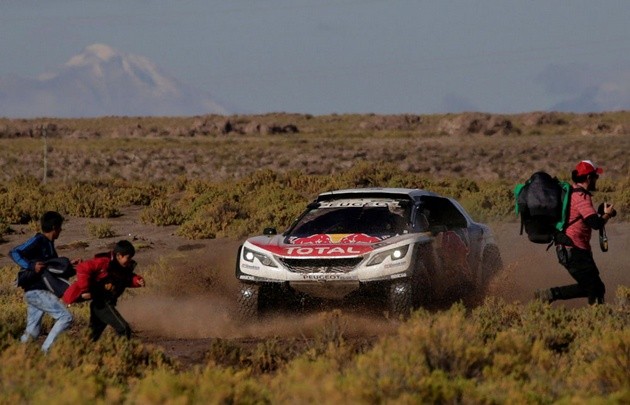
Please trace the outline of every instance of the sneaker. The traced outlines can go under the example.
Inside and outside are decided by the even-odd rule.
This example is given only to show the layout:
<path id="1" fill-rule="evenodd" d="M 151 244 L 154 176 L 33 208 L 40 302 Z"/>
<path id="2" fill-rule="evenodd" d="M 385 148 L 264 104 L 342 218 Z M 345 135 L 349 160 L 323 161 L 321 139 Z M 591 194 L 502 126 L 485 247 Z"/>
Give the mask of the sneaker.
<path id="1" fill-rule="evenodd" d="M 537 290 L 534 294 L 535 299 L 542 302 L 546 303 L 550 303 L 554 300 L 553 295 L 551 289 L 539 289 L 541 290 Z"/>

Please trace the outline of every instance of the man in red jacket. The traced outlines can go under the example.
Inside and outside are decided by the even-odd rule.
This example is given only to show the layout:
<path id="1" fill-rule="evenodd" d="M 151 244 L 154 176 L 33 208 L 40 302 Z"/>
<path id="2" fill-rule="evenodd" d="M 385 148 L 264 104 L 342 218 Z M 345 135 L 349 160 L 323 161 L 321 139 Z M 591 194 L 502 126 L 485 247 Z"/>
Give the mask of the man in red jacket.
<path id="1" fill-rule="evenodd" d="M 565 232 L 571 241 L 571 245 L 557 245 L 556 248 L 559 261 L 568 271 L 576 283 L 569 285 L 540 290 L 535 293 L 535 298 L 548 303 L 558 300 L 567 300 L 575 298 L 586 297 L 591 305 L 604 303 L 605 286 L 600 277 L 598 268 L 594 262 L 590 241 L 593 229 L 599 230 L 617 213 L 612 204 L 606 203 L 601 204 L 601 213 L 593 205 L 591 192 L 596 191 L 596 182 L 603 170 L 589 160 L 583 160 L 578 163 L 572 173 L 573 183 L 570 204 L 569 225 Z"/>
<path id="2" fill-rule="evenodd" d="M 99 339 L 107 325 L 112 326 L 118 335 L 129 338 L 131 334 L 130 326 L 116 309 L 117 300 L 127 287 L 135 288 L 144 286 L 144 280 L 141 276 L 134 273 L 136 262 L 132 259 L 135 254 L 135 247 L 128 240 L 120 240 L 115 246 L 111 253 L 101 254 L 90 260 L 84 261 L 76 267 L 77 279 L 66 291 L 63 296 L 63 301 L 69 305 L 82 299 L 91 299 L 90 308 L 90 325 L 92 341 Z"/>

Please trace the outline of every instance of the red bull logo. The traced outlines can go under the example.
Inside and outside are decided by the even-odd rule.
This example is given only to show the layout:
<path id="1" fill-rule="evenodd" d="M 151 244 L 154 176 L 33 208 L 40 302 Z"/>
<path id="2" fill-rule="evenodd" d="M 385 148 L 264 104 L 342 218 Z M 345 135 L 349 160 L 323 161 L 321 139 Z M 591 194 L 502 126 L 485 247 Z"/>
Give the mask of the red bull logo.
<path id="1" fill-rule="evenodd" d="M 330 235 L 326 234 L 317 234 L 306 237 L 297 238 L 291 241 L 292 244 L 327 244 L 334 243 Z"/>
<path id="2" fill-rule="evenodd" d="M 358 234 L 353 234 L 343 237 L 338 243 L 376 243 L 381 241 L 381 238 L 373 236 L 368 235 L 363 233 L 356 233 Z"/>
<path id="3" fill-rule="evenodd" d="M 375 243 L 381 241 L 381 238 L 375 236 L 371 236 L 363 233 L 356 233 L 354 234 L 317 234 L 306 237 L 291 239 L 289 243 L 302 245 L 305 244 L 336 244 L 359 243 Z"/>

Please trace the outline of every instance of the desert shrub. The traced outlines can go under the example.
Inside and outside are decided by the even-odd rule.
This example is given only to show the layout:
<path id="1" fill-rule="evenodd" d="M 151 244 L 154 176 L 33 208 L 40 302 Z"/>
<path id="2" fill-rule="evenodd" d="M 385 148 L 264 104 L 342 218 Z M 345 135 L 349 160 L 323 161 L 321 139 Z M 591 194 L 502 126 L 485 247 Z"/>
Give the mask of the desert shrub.
<path id="1" fill-rule="evenodd" d="M 26 312 L 26 307 L 22 298 L 22 290 L 15 285 L 16 276 L 19 269 L 18 266 L 5 266 L 0 269 L 0 349 L 2 350 L 3 346 L 10 343 L 10 339 L 19 338 L 25 326 Z"/>
<path id="2" fill-rule="evenodd" d="M 332 403 L 361 403 L 347 393 L 341 375 L 338 370 L 338 366 L 332 358 L 323 355 L 315 358 L 310 358 L 306 356 L 301 356 L 290 363 L 275 376 L 270 384 L 270 391 L 274 403 L 317 403 L 321 404 Z"/>
<path id="3" fill-rule="evenodd" d="M 533 339 L 543 342 L 548 349 L 561 353 L 569 350 L 571 345 L 575 339 L 577 331 L 574 329 L 576 312 L 560 307 L 551 312 L 544 304 L 535 303 L 528 307 L 522 319 L 523 323 L 522 328 L 523 332 Z"/>
<path id="4" fill-rule="evenodd" d="M 271 338 L 254 346 L 238 345 L 229 340 L 215 339 L 207 349 L 207 367 L 182 370 L 158 350 L 144 346 L 134 339 L 129 341 L 106 333 L 98 343 L 89 342 L 86 325 L 62 335 L 47 357 L 40 354 L 38 346 L 17 343 L 18 328 L 2 336 L 0 347 L 0 403 L 42 402 L 47 397 L 71 402 L 156 403 L 171 402 L 194 403 L 328 403 L 332 402 L 365 403 L 526 403 L 585 402 L 625 403 L 630 389 L 627 375 L 630 359 L 630 313 L 622 306 L 601 306 L 569 309 L 532 302 L 526 306 L 506 303 L 498 299 L 489 299 L 471 313 L 458 304 L 447 310 L 437 312 L 417 311 L 392 334 L 381 337 L 369 346 L 354 347 L 346 338 L 346 320 L 340 310 L 322 314 L 326 319 L 312 341 L 302 341 Z M 22 329 L 25 308 L 18 294 L 3 290 L 0 298 L 3 309 L 15 307 Z M 3 310 L 0 327 L 14 320 Z M 9 279 L 5 267 L 0 275 L 3 286 Z M 81 311 L 77 317 L 84 321 L 88 313 Z"/>
<path id="5" fill-rule="evenodd" d="M 417 175 L 402 171 L 392 164 L 384 163 L 359 162 L 347 171 L 343 173 L 338 183 L 332 181 L 329 189 L 340 188 L 371 187 L 414 187 L 417 182 Z"/>
<path id="6" fill-rule="evenodd" d="M 362 355 L 358 356 L 344 384 L 353 397 L 361 402 L 378 403 L 386 401 L 395 401 L 410 397 L 423 398 L 428 402 L 455 402 L 462 396 L 464 391 L 472 388 L 473 384 L 465 381 L 481 375 L 483 369 L 488 363 L 488 352 L 476 325 L 465 320 L 465 309 L 461 306 L 455 306 L 450 310 L 433 316 L 423 311 L 416 312 L 410 320 L 401 326 L 396 336 L 386 338 L 377 343 L 373 349 Z"/>
<path id="7" fill-rule="evenodd" d="M 278 228 L 284 228 L 293 222 L 304 209 L 306 202 L 303 196 L 299 191 L 281 186 L 271 184 L 259 188 L 259 193 L 255 196 L 249 196 L 243 203 L 244 206 L 243 213 L 249 223 L 258 228 L 249 229 L 250 232 L 259 232 L 265 227 L 272 226 Z"/>
<path id="8" fill-rule="evenodd" d="M 197 186 L 197 190 L 204 191 L 190 202 L 186 216 L 188 220 L 183 223 L 178 232 L 180 235 L 195 239 L 207 237 L 239 237 L 255 231 L 260 232 L 259 227 L 263 224 L 273 225 L 277 223 L 282 224 L 292 219 L 301 207 L 294 201 L 303 201 L 301 197 L 292 189 L 288 189 L 277 182 L 279 174 L 270 171 L 262 171 L 251 178 L 238 182 L 231 187 L 213 185 L 209 184 L 204 188 Z"/>
<path id="9" fill-rule="evenodd" d="M 177 225 L 182 224 L 184 217 L 181 211 L 177 206 L 176 203 L 166 198 L 156 198 L 151 201 L 148 207 L 143 210 L 140 217 L 143 222 L 160 226 Z"/>
<path id="10" fill-rule="evenodd" d="M 5 185 L 0 185 L 0 217 L 4 217 L 9 223 L 14 223 L 25 224 L 35 218 L 38 218 L 44 211 L 41 202 L 44 191 L 37 180 L 32 177 L 26 176 L 18 176 Z"/>
<path id="11" fill-rule="evenodd" d="M 294 172 L 277 172 L 266 169 L 255 172 L 251 177 L 231 182 L 217 183 L 195 182 L 187 185 L 180 205 L 185 213 L 178 234 L 192 239 L 223 236 L 237 238 L 260 232 L 264 227 L 271 226 L 281 229 L 289 225 L 302 211 L 308 202 L 321 192 L 336 189 L 369 186 L 423 188 L 458 199 L 477 221 L 515 220 L 513 186 L 502 181 L 480 183 L 463 178 L 433 180 L 404 172 L 389 164 L 363 162 L 354 166 L 339 176 L 309 176 Z M 616 200 L 623 201 L 621 197 L 617 195 Z"/>
<path id="12" fill-rule="evenodd" d="M 322 327 L 317 332 L 314 339 L 315 347 L 313 348 L 316 354 L 322 353 L 330 347 L 342 347 L 345 343 L 345 335 L 348 328 L 348 319 L 344 317 L 342 311 L 338 309 L 328 312 L 324 312 L 321 316 L 323 319 Z"/>
<path id="13" fill-rule="evenodd" d="M 618 304 L 622 309 L 625 308 L 630 309 L 630 286 L 628 286 L 620 285 L 617 289 L 616 293 L 616 297 Z"/>
<path id="14" fill-rule="evenodd" d="M 508 303 L 501 299 L 490 296 L 485 299 L 483 305 L 476 307 L 471 314 L 472 319 L 479 327 L 482 338 L 486 341 L 495 339 L 499 333 L 511 328 L 520 327 L 522 324 L 521 315 L 522 317 L 522 308 L 519 304 Z"/>
<path id="15" fill-rule="evenodd" d="M 177 234 L 183 237 L 190 239 L 213 239 L 217 237 L 217 235 L 214 231 L 216 222 L 206 218 L 197 217 L 183 223 L 177 230 Z"/>
<path id="16" fill-rule="evenodd" d="M 174 374 L 166 370 L 156 370 L 149 373 L 145 378 L 137 383 L 126 399 L 131 403 L 155 403 L 228 404 L 238 404 L 242 403 L 253 404 L 272 404 L 267 390 L 255 379 L 251 377 L 247 371 L 234 371 L 230 369 L 220 369 L 211 364 L 201 371 L 193 371 Z"/>
<path id="17" fill-rule="evenodd" d="M 464 178 L 451 178 L 431 179 L 401 170 L 392 164 L 360 162 L 339 175 L 309 175 L 296 171 L 280 172 L 267 169 L 255 171 L 248 177 L 217 182 L 180 178 L 168 183 L 150 185 L 138 182 L 129 182 L 119 179 L 67 184 L 41 185 L 33 178 L 23 177 L 0 187 L 0 217 L 5 216 L 7 223 L 26 223 L 37 220 L 44 211 L 53 209 L 68 215 L 92 218 L 108 218 L 120 215 L 120 210 L 129 205 L 145 205 L 141 215 L 143 221 L 160 226 L 179 225 L 178 234 L 191 239 L 223 237 L 238 238 L 257 233 L 269 225 L 283 230 L 300 214 L 306 205 L 321 192 L 336 189 L 369 186 L 422 188 L 458 199 L 476 221 L 515 220 L 513 185 L 500 180 L 479 182 Z M 623 221 L 630 209 L 630 177 L 615 181 L 604 182 L 596 200 L 614 202 Z"/>
<path id="18" fill-rule="evenodd" d="M 108 222 L 103 222 L 99 223 L 87 222 L 87 228 L 88 234 L 99 239 L 108 238 L 116 236 L 116 232 L 112 228 L 112 224 Z"/>
<path id="19" fill-rule="evenodd" d="M 287 350 L 287 346 L 281 343 L 281 339 L 274 337 L 269 339 L 265 339 L 264 342 L 257 344 L 255 350 L 244 359 L 245 364 L 251 369 L 253 373 L 257 374 L 273 372 L 285 365 L 296 356 L 295 348 Z"/>
<path id="20" fill-rule="evenodd" d="M 618 213 L 617 220 L 627 220 L 630 216 L 630 175 L 616 184 L 614 193 L 611 194 L 610 199 L 606 200 L 613 203 Z M 597 201 L 605 201 L 598 194 Z"/>
<path id="21" fill-rule="evenodd" d="M 628 373 L 630 369 L 630 329 L 614 327 L 603 330 L 601 334 L 595 332 L 582 346 L 583 350 L 574 361 L 576 380 L 571 384 L 576 391 L 588 395 L 590 390 L 585 387 L 597 387 L 599 392 L 606 395 L 625 392 L 627 396 L 630 392 L 630 379 Z"/>
<path id="22" fill-rule="evenodd" d="M 56 191 L 56 200 L 57 206 L 65 209 L 59 210 L 75 216 L 90 218 L 110 218 L 119 216 L 120 212 L 117 204 L 111 192 L 106 188 L 101 187 L 97 184 L 91 184 L 86 183 L 82 184 L 70 185 L 66 191 L 64 189 Z"/>
<path id="23" fill-rule="evenodd" d="M 247 354 L 243 348 L 243 347 L 228 339 L 215 338 L 212 341 L 205 356 L 206 361 L 225 367 L 230 367 L 234 369 L 242 369 L 248 367 L 245 365 Z"/>
<path id="24" fill-rule="evenodd" d="M 150 204 L 153 199 L 168 194 L 167 188 L 168 187 L 160 183 L 152 183 L 130 182 L 119 180 L 114 180 L 108 183 L 108 187 L 112 192 L 117 203 L 121 205 L 129 205 L 146 206 Z"/>
<path id="25" fill-rule="evenodd" d="M 4 242 L 3 236 L 9 233 L 11 230 L 10 226 L 8 222 L 5 218 L 1 217 L 0 218 L 0 243 Z"/>
<path id="26" fill-rule="evenodd" d="M 300 171 L 289 171 L 285 173 L 282 183 L 286 188 L 295 190 L 301 194 L 305 200 L 310 200 L 320 193 L 328 190 L 341 187 L 341 184 L 338 184 L 338 176 L 318 176 L 308 175 Z"/>
<path id="27" fill-rule="evenodd" d="M 486 403 L 502 403 L 514 401 L 516 403 L 552 403 L 556 397 L 558 387 L 566 376 L 567 359 L 559 356 L 547 348 L 543 341 L 531 339 L 518 328 L 510 328 L 500 332 L 489 343 L 489 364 L 485 367 L 482 378 L 476 392 L 476 397 Z"/>
<path id="28" fill-rule="evenodd" d="M 238 201 L 238 196 L 230 193 L 225 193 L 210 199 L 206 194 L 199 197 L 204 201 L 208 201 L 207 205 L 197 201 L 194 203 L 198 208 L 191 209 L 191 213 L 188 215 L 190 219 L 184 222 L 177 232 L 178 234 L 192 239 L 211 238 L 229 235 L 228 226 L 236 219 L 242 216 L 242 205 Z"/>
<path id="29" fill-rule="evenodd" d="M 4 365 L 0 370 L 0 390 L 3 394 L 3 403 L 8 399 L 13 403 L 48 402 L 54 398 L 72 403 L 99 400 L 120 400 L 128 389 L 130 382 L 142 378 L 148 371 L 160 369 L 173 370 L 172 366 L 163 353 L 155 349 L 149 350 L 137 341 L 106 335 L 98 342 L 94 343 L 89 340 L 87 333 L 76 335 L 66 333 L 61 335 L 47 355 L 43 355 L 37 345 L 13 344 L 0 352 L 0 362 Z"/>
<path id="30" fill-rule="evenodd" d="M 480 186 L 470 188 L 462 192 L 461 195 L 455 198 L 459 198 L 462 205 L 474 219 L 484 222 L 509 218 L 510 215 L 515 215 L 515 198 L 513 192 L 509 185 L 502 183 L 484 183 Z"/>

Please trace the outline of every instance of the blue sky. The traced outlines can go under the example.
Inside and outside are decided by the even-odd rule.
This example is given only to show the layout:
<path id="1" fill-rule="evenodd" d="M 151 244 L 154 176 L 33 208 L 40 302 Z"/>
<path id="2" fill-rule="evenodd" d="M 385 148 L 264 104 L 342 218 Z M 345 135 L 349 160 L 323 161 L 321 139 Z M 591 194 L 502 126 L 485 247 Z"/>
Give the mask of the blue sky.
<path id="1" fill-rule="evenodd" d="M 467 111 L 510 113 L 558 109 L 579 112 L 630 109 L 630 1 L 564 0 L 447 0 L 443 1 L 401 0 L 372 1 L 344 0 L 236 0 L 226 1 L 196 0 L 166 1 L 162 0 L 108 1 L 82 0 L 0 0 L 0 79 L 9 76 L 34 77 L 56 69 L 91 44 L 104 43 L 122 52 L 144 56 L 174 78 L 209 92 L 216 101 L 240 113 L 293 112 L 317 114 L 340 113 L 408 113 L 425 114 Z"/>

